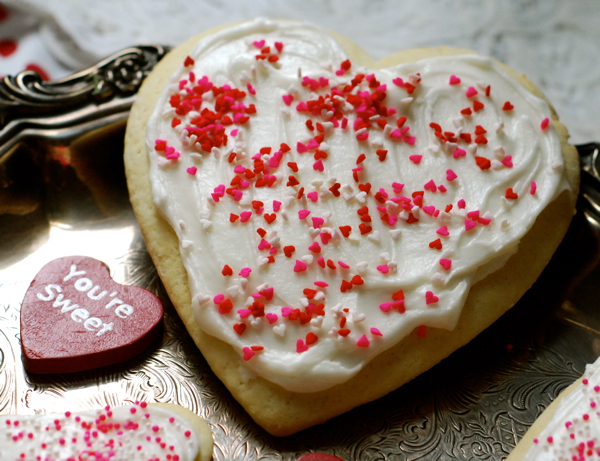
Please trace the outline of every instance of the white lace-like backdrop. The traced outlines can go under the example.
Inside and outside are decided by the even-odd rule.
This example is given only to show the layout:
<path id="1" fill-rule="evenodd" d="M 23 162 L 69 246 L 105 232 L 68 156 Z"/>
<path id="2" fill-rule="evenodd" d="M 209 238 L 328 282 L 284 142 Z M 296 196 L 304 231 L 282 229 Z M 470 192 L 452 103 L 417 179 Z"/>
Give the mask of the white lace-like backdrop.
<path id="1" fill-rule="evenodd" d="M 0 47 L 0 75 L 17 73 L 31 63 L 39 65 L 54 79 L 85 67 L 128 45 L 151 42 L 175 46 L 189 37 L 214 26 L 261 16 L 311 21 L 338 32 L 354 40 L 375 58 L 381 58 L 399 49 L 444 45 L 473 49 L 483 54 L 490 55 L 524 73 L 545 92 L 571 133 L 571 141 L 576 144 L 600 140 L 600 2 L 596 0 L 421 0 L 187 0 L 0 0 L 10 14 L 0 24 L 0 42 L 9 38 L 19 43 L 16 52 L 5 56 Z"/>

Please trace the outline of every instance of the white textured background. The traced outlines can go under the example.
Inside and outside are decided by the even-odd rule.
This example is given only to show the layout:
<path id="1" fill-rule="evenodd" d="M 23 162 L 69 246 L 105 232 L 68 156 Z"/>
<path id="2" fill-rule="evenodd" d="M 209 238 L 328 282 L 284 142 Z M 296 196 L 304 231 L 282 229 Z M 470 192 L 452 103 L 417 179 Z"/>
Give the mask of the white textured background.
<path id="1" fill-rule="evenodd" d="M 594 0 L 278 0 L 0 0 L 9 9 L 9 19 L 0 23 L 0 39 L 15 38 L 19 44 L 18 52 L 0 60 L 0 75 L 18 72 L 31 62 L 41 65 L 53 79 L 86 66 L 128 45 L 152 41 L 173 46 L 210 27 L 260 16 L 311 21 L 336 31 L 352 39 L 373 56 L 379 58 L 403 48 L 445 45 L 468 48 L 490 55 L 524 73 L 546 93 L 572 135 L 571 141 L 576 144 L 600 140 L 600 1 Z"/>

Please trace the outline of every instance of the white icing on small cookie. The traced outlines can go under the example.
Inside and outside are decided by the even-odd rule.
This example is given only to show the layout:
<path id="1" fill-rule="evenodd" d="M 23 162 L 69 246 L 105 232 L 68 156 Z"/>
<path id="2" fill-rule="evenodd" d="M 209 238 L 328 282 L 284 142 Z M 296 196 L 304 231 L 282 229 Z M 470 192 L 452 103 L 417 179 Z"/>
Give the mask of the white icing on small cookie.
<path id="1" fill-rule="evenodd" d="M 113 408 L 107 407 L 103 410 L 74 413 L 18 416 L 0 416 L 0 459 L 4 461 L 55 460 L 77 461 L 128 460 L 193 461 L 198 456 L 200 444 L 198 435 L 188 421 L 162 407 L 141 403 L 134 406 Z"/>
<path id="2" fill-rule="evenodd" d="M 588 364 L 581 383 L 559 402 L 558 406 L 550 421 L 534 442 L 522 461 L 582 461 L 600 458 L 600 359 L 593 364 Z"/>

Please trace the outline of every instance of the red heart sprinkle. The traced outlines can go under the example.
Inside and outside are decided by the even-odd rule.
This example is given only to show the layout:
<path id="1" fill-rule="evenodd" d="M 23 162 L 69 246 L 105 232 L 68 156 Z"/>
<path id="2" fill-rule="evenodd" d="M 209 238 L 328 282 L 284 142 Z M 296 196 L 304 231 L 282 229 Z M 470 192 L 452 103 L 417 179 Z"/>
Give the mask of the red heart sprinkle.
<path id="1" fill-rule="evenodd" d="M 442 248 L 442 244 L 441 239 L 437 239 L 429 243 L 429 247 L 433 249 L 435 248 L 436 249 L 441 250 Z"/>
<path id="2" fill-rule="evenodd" d="M 105 264 L 93 258 L 81 256 L 71 256 L 54 260 L 44 266 L 31 283 L 25 295 L 21 311 L 21 339 L 23 350 L 23 362 L 28 371 L 39 374 L 76 372 L 101 367 L 131 359 L 143 351 L 160 337 L 162 329 L 163 308 L 158 298 L 150 292 L 140 287 L 120 285 L 113 281 Z"/>
<path id="3" fill-rule="evenodd" d="M 354 285 L 360 285 L 364 284 L 364 281 L 360 275 L 356 275 L 352 277 L 351 283 Z"/>
<path id="4" fill-rule="evenodd" d="M 503 106 L 502 110 L 505 111 L 510 111 L 514 109 L 514 106 L 508 101 L 507 100 Z"/>
<path id="5" fill-rule="evenodd" d="M 265 213 L 264 218 L 270 225 L 276 218 L 276 214 L 274 213 L 270 214 L 266 214 Z"/>
<path id="6" fill-rule="evenodd" d="M 361 216 L 362 216 L 369 213 L 367 212 L 369 211 L 367 206 L 363 206 L 363 207 L 357 210 L 357 214 Z"/>
<path id="7" fill-rule="evenodd" d="M 359 227 L 362 236 L 363 235 L 364 235 L 371 232 L 372 231 L 372 227 L 364 224 L 360 224 Z"/>
<path id="8" fill-rule="evenodd" d="M 481 170 L 487 170 L 491 167 L 491 163 L 489 159 L 482 157 L 475 157 L 476 162 L 478 166 Z"/>
<path id="9" fill-rule="evenodd" d="M 241 324 L 235 324 L 233 327 L 237 334 L 241 336 L 243 334 L 247 327 L 245 323 L 244 325 L 243 323 Z"/>
<path id="10" fill-rule="evenodd" d="M 286 246 L 283 248 L 284 254 L 287 256 L 285 257 L 291 258 L 292 255 L 295 250 L 295 247 L 293 246 Z"/>
<path id="11" fill-rule="evenodd" d="M 226 265 L 225 265 L 222 271 L 222 275 L 225 276 L 229 276 L 233 275 L 233 272 L 230 266 Z"/>
<path id="12" fill-rule="evenodd" d="M 340 226 L 339 228 L 343 236 L 347 238 L 350 234 L 352 230 L 351 226 L 347 226 L 349 225 L 345 226 Z"/>
<path id="13" fill-rule="evenodd" d="M 318 337 L 315 333 L 311 332 L 309 332 L 306 337 L 306 343 L 307 345 L 311 345 L 317 342 L 318 341 Z"/>
<path id="14" fill-rule="evenodd" d="M 403 290 L 400 290 L 398 291 L 392 295 L 392 299 L 397 300 L 404 300 L 404 295 Z"/>
<path id="15" fill-rule="evenodd" d="M 515 193 L 512 188 L 508 188 L 506 191 L 505 196 L 507 199 L 516 199 L 518 198 L 518 194 Z"/>
<path id="16" fill-rule="evenodd" d="M 484 108 L 484 104 L 479 101 L 475 100 L 473 103 L 473 110 L 476 112 Z"/>
<path id="17" fill-rule="evenodd" d="M 365 183 L 367 184 L 358 184 L 358 186 L 359 190 L 367 193 L 368 194 L 370 192 L 371 188 L 372 187 L 370 183 Z"/>

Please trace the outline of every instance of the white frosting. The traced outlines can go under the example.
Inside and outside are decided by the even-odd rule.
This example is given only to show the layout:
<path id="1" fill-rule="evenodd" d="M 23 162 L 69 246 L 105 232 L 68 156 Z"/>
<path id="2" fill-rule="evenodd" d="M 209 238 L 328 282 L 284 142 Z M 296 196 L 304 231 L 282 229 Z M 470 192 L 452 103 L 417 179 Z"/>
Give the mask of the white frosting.
<path id="1" fill-rule="evenodd" d="M 375 77 L 385 94 L 382 104 L 398 112 L 371 117 L 372 127 L 355 126 L 356 112 L 345 93 L 334 97 L 348 123 L 347 127 L 327 108 L 314 116 L 297 105 L 332 93 L 332 87 L 345 88 L 357 74 L 373 74 L 354 65 L 340 76 L 340 64 L 349 58 L 338 42 L 319 28 L 302 23 L 259 20 L 229 28 L 201 40 L 190 55 L 196 64 L 182 67 L 174 73 L 147 125 L 147 147 L 150 157 L 153 200 L 179 237 L 183 262 L 188 272 L 196 321 L 204 331 L 233 345 L 255 373 L 292 391 L 309 392 L 325 389 L 349 379 L 371 359 L 421 326 L 453 329 L 472 284 L 500 266 L 515 251 L 522 236 L 530 229 L 540 211 L 568 186 L 563 176 L 560 140 L 551 125 L 542 130 L 542 121 L 552 116 L 546 103 L 528 92 L 489 59 L 472 55 L 433 58 L 375 71 Z M 214 111 L 215 97 L 210 90 L 202 95 L 201 105 L 185 116 L 176 115 L 169 98 L 176 93 L 187 94 L 195 84 L 186 81 L 192 69 L 197 80 L 205 76 L 218 88 L 226 84 L 249 93 L 240 102 L 257 107 L 246 123 L 226 125 L 227 142 L 217 148 L 189 141 L 187 128 L 205 107 Z M 255 177 L 238 197 L 212 195 L 220 185 L 229 189 L 236 165 L 252 169 L 261 148 L 273 148 L 261 157 L 276 182 L 270 187 L 254 188 Z M 290 311 L 324 303 L 324 316 L 314 312 L 305 325 L 284 315 Z M 439 141 L 429 123 L 439 123 L 443 132 L 455 132 L 456 140 Z M 279 61 L 256 60 L 262 39 Z M 413 202 L 403 208 L 397 199 L 424 190 L 422 204 Z M 229 313 L 221 313 L 213 298 L 220 293 L 234 305 Z M 155 149 L 157 139 L 182 155 L 173 160 Z M 249 315 L 246 309 L 256 299 L 270 317 Z M 388 305 L 399 289 L 403 290 L 405 312 Z M 292 150 L 283 154 L 278 167 L 267 166 L 285 142 Z M 321 122 L 325 138 L 317 150 L 308 141 L 319 134 L 316 123 Z M 373 186 L 368 194 L 358 188 L 352 170 L 362 166 L 357 179 Z M 374 93 L 366 79 L 349 94 Z M 365 282 L 342 292 L 341 285 L 359 275 Z M 483 126 L 488 144 L 476 144 L 475 127 Z M 399 78 L 417 87 L 412 94 L 392 81 Z M 363 223 L 357 211 L 366 205 L 372 221 Z M 302 84 L 304 76 L 325 84 L 312 89 Z M 249 220 L 230 222 L 230 213 L 241 217 L 243 212 L 253 212 Z M 405 115 L 408 131 L 401 133 L 395 121 Z M 373 197 L 382 187 L 389 196 L 382 204 Z M 485 107 L 466 116 L 460 110 L 476 107 L 475 99 Z M 399 217 L 391 226 L 379 218 L 385 213 Z M 474 157 L 489 159 L 491 168 L 482 170 Z M 319 266 L 319 256 L 332 261 L 336 269 Z M 265 210 L 259 216 L 251 201 L 263 201 Z M 256 293 L 273 287 L 272 300 Z M 372 231 L 361 236 L 359 224 L 371 225 Z M 304 292 L 306 288 L 318 290 L 311 302 Z M 352 226 L 352 232 L 345 238 L 339 226 Z M 284 247 L 296 247 L 290 259 L 284 254 Z M 297 186 L 286 186 L 291 175 L 300 181 Z M 221 275 L 225 264 L 232 268 L 232 276 Z M 508 187 L 518 195 L 518 199 L 506 198 Z M 402 190 L 395 194 L 392 183 L 405 184 Z M 262 246 L 257 228 L 267 230 Z M 506 100 L 514 105 L 513 111 L 502 110 Z M 287 163 L 296 161 L 299 171 L 294 173 Z M 299 211 L 310 210 L 310 216 L 300 220 Z M 458 138 L 460 133 L 471 133 L 471 141 Z M 314 159 L 316 151 L 327 153 L 327 158 Z M 339 198 L 328 189 L 338 183 Z M 442 249 L 429 248 L 439 237 Z M 388 150 L 383 162 L 375 151 Z M 315 287 L 314 281 L 325 281 L 329 287 Z M 275 220 L 268 224 L 264 215 L 275 214 Z M 449 84 L 453 74 L 461 80 L 459 84 Z M 310 132 L 305 121 L 312 120 L 315 130 Z M 374 119 L 384 119 L 388 124 L 382 128 Z M 251 274 L 238 275 L 243 268 L 251 268 Z M 281 53 L 274 48 L 277 42 L 284 44 Z M 183 121 L 173 129 L 174 116 Z M 228 163 L 231 152 L 237 153 L 235 161 Z M 480 219 L 466 214 L 478 210 Z M 304 187 L 304 197 L 297 199 L 300 188 Z M 366 159 L 356 165 L 361 153 Z M 472 220 L 475 228 L 465 229 Z"/>
<path id="2" fill-rule="evenodd" d="M 593 364 L 588 364 L 581 383 L 559 402 L 555 412 L 545 428 L 539 435 L 523 459 L 525 461 L 565 461 L 595 459 L 600 455 L 600 359 Z"/>
<path id="3" fill-rule="evenodd" d="M 192 426 L 183 418 L 164 408 L 151 405 L 139 404 L 134 406 L 107 408 L 102 410 L 73 413 L 18 416 L 0 416 L 0 459 L 8 461 L 29 460 L 77 460 L 100 461 L 136 460 L 140 461 L 178 459 L 182 461 L 193 461 L 199 453 L 199 438 Z"/>

